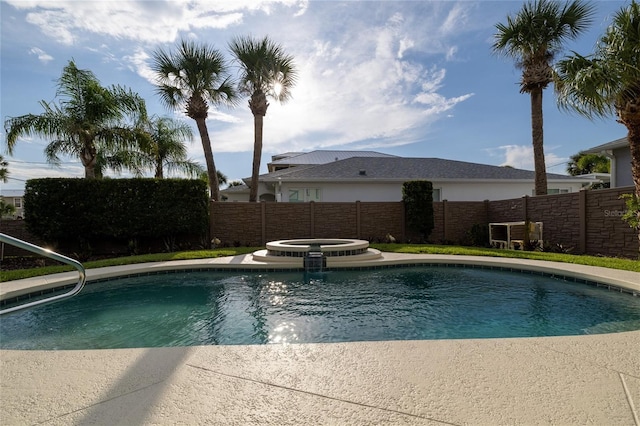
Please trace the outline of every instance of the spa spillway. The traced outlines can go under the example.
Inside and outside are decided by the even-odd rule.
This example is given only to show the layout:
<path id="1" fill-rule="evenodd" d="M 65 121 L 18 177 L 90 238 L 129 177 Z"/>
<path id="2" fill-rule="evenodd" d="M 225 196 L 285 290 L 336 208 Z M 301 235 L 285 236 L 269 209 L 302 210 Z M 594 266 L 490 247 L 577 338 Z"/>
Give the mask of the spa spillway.
<path id="1" fill-rule="evenodd" d="M 302 265 L 305 257 L 311 251 L 321 251 L 327 260 L 327 267 L 338 266 L 347 266 L 347 264 L 378 259 L 382 257 L 380 251 L 375 249 L 369 248 L 369 242 L 365 240 L 351 239 L 293 239 L 287 240 L 272 241 L 266 244 L 266 249 L 257 251 L 253 253 L 253 260 L 270 263 L 290 263 Z"/>

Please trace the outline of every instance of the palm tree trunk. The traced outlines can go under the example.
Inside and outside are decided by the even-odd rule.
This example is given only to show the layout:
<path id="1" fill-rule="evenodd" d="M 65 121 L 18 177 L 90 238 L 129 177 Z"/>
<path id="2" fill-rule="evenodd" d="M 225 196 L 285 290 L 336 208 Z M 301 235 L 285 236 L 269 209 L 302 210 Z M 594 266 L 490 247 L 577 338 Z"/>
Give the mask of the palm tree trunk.
<path id="1" fill-rule="evenodd" d="M 85 169 L 85 179 L 95 179 L 96 177 L 95 168 L 97 159 L 97 155 L 96 150 L 94 146 L 90 144 L 86 144 L 83 148 L 80 153 L 80 159 Z"/>
<path id="2" fill-rule="evenodd" d="M 543 111 L 542 107 L 543 93 L 543 89 L 539 87 L 531 90 L 530 94 L 531 98 L 531 114 L 532 136 L 532 141 L 534 158 L 535 180 L 535 195 L 547 195 L 547 179 L 543 144 L 544 140 L 543 133 Z"/>
<path id="3" fill-rule="evenodd" d="M 263 141 L 263 120 L 264 116 L 259 114 L 254 114 L 254 145 L 252 169 L 252 173 L 249 202 L 256 202 L 258 197 L 259 173 L 261 160 Z"/>
<path id="4" fill-rule="evenodd" d="M 217 175 L 217 171 L 215 166 L 211 144 L 204 117 L 195 119 L 201 139 L 206 163 L 209 182 L 211 200 L 215 201 L 219 201 L 219 183 Z"/>
<path id="5" fill-rule="evenodd" d="M 163 166 L 161 161 L 158 161 L 156 165 L 155 176 L 156 179 L 163 179 Z"/>
<path id="6" fill-rule="evenodd" d="M 640 121 L 634 125 L 629 125 L 627 138 L 629 143 L 631 155 L 631 165 L 632 177 L 634 184 L 636 198 L 640 201 Z M 640 209 L 636 213 L 638 222 L 640 222 Z M 640 244 L 640 228 L 635 230 L 638 231 L 638 239 Z"/>

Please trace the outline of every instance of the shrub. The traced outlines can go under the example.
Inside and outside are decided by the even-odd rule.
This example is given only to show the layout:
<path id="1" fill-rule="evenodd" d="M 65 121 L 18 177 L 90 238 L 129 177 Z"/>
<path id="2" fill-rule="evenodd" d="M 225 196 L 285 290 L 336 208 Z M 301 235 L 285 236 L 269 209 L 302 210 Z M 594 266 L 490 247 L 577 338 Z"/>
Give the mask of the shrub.
<path id="1" fill-rule="evenodd" d="M 85 179 L 50 178 L 29 180 L 26 184 L 24 200 L 25 222 L 30 232 L 48 242 L 64 241 L 73 242 L 80 247 L 91 247 L 91 243 L 103 239 L 119 239 L 135 246 L 137 238 L 171 239 L 183 235 L 199 236 L 208 232 L 208 200 L 205 182 L 195 180 L 173 179 L 115 179 L 93 180 Z"/>
<path id="2" fill-rule="evenodd" d="M 410 181 L 404 183 L 402 190 L 405 209 L 406 221 L 408 227 L 420 233 L 421 238 L 425 241 L 429 236 L 434 228 L 433 192 L 432 183 L 428 181 Z"/>
<path id="3" fill-rule="evenodd" d="M 467 236 L 470 245 L 480 247 L 490 247 L 489 240 L 489 224 L 477 224 L 479 223 L 473 225 L 469 231 L 467 231 Z"/>

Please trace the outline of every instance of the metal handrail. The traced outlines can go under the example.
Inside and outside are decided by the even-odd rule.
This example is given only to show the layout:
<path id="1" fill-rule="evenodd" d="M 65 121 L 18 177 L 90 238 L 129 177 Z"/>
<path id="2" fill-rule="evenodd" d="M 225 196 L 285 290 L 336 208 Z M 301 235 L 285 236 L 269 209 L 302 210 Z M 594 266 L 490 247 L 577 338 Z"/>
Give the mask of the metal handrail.
<path id="1" fill-rule="evenodd" d="M 73 289 L 68 292 L 39 300 L 0 310 L 0 315 L 6 314 L 11 312 L 61 300 L 74 296 L 81 291 L 85 284 L 86 280 L 86 274 L 84 266 L 80 262 L 60 254 L 5 234 L 0 233 L 0 243 L 6 243 L 22 249 L 27 250 L 75 267 L 79 273 L 79 278 L 78 282 Z"/>

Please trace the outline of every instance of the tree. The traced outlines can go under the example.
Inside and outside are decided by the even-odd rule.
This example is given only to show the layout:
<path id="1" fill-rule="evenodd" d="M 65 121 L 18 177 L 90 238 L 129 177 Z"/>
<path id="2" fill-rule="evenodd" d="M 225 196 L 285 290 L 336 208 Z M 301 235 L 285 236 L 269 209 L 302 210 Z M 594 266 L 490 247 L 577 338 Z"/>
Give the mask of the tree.
<path id="1" fill-rule="evenodd" d="M 517 67 L 522 68 L 522 77 L 520 83 L 520 92 L 530 94 L 532 139 L 535 173 L 535 195 L 543 195 L 547 193 L 547 181 L 543 142 L 543 112 L 542 107 L 543 91 L 553 80 L 552 61 L 561 50 L 566 40 L 574 39 L 590 25 L 593 19 L 593 6 L 577 0 L 562 5 L 552 0 L 535 0 L 526 3 L 515 17 L 507 16 L 507 24 L 496 24 L 497 32 L 494 37 L 493 52 L 515 59 Z"/>
<path id="2" fill-rule="evenodd" d="M 254 117 L 254 144 L 252 170 L 249 201 L 256 202 L 258 197 L 258 181 L 263 143 L 263 121 L 269 105 L 266 98 L 271 98 L 284 104 L 291 98 L 291 91 L 296 81 L 297 74 L 292 57 L 286 54 L 281 46 L 275 43 L 267 37 L 257 40 L 251 37 L 237 37 L 230 42 L 229 47 L 240 68 L 240 76 L 238 84 L 239 93 L 250 96 L 249 107 Z"/>
<path id="3" fill-rule="evenodd" d="M 187 158 L 187 149 L 184 140 L 193 141 L 193 133 L 191 127 L 183 122 L 179 122 L 167 117 L 153 117 L 149 122 L 149 130 L 151 137 L 151 141 L 150 149 L 141 153 L 141 165 L 146 168 L 152 168 L 155 172 L 154 178 L 162 179 L 164 176 L 164 169 L 170 172 L 181 172 L 193 177 L 197 176 L 204 171 L 199 164 Z"/>
<path id="4" fill-rule="evenodd" d="M 8 169 L 8 163 L 1 154 L 0 157 L 0 182 L 5 183 L 7 183 L 9 174 Z"/>
<path id="5" fill-rule="evenodd" d="M 216 173 L 217 174 L 218 182 L 220 186 L 226 184 L 228 180 L 227 176 L 218 170 Z M 209 182 L 208 178 L 208 174 L 205 172 L 201 172 L 198 178 L 208 183 Z"/>
<path id="6" fill-rule="evenodd" d="M 163 102 L 169 107 L 174 109 L 183 108 L 187 116 L 196 121 L 201 140 L 206 163 L 211 199 L 219 201 L 219 187 L 217 173 L 210 139 L 206 123 L 210 103 L 214 105 L 233 105 L 236 97 L 234 85 L 228 74 L 226 61 L 219 51 L 208 45 L 199 45 L 192 41 L 182 40 L 177 47 L 177 51 L 172 53 L 161 49 L 153 53 L 153 63 L 152 67 L 157 76 L 157 91 Z"/>
<path id="7" fill-rule="evenodd" d="M 571 176 L 575 176 L 594 173 L 610 173 L 610 162 L 607 156 L 591 153 L 580 152 L 570 157 L 570 161 L 567 164 L 567 171 Z"/>
<path id="8" fill-rule="evenodd" d="M 187 150 L 184 140 L 193 140 L 193 133 L 191 127 L 185 123 L 174 120 L 168 117 L 161 117 L 153 116 L 143 125 L 148 135 L 149 142 L 135 149 L 118 151 L 107 156 L 98 154 L 96 165 L 96 177 L 102 177 L 107 168 L 119 174 L 126 170 L 128 170 L 137 176 L 143 176 L 146 170 L 154 171 L 154 178 L 163 179 L 165 169 L 170 172 L 181 172 L 192 177 L 198 177 L 202 173 L 207 174 L 199 164 L 187 158 Z"/>
<path id="9" fill-rule="evenodd" d="M 570 160 L 567 164 L 567 172 L 572 176 L 576 176 L 594 173 L 610 173 L 610 159 L 603 155 L 592 153 L 580 152 L 570 157 Z M 611 187 L 609 182 L 599 182 L 589 186 L 590 189 L 603 189 Z"/>
<path id="10" fill-rule="evenodd" d="M 632 0 L 631 4 L 622 8 L 614 16 L 612 22 L 596 45 L 594 53 L 588 56 L 583 56 L 575 52 L 557 64 L 557 76 L 556 89 L 559 106 L 563 109 L 576 112 L 590 119 L 616 116 L 618 121 L 627 128 L 627 138 L 631 152 L 632 174 L 635 190 L 634 197 L 628 198 L 627 203 L 635 217 L 635 223 L 640 222 L 640 211 L 637 207 L 640 203 L 640 5 L 636 0 Z"/>
<path id="11" fill-rule="evenodd" d="M 39 135 L 51 139 L 45 150 L 47 161 L 56 165 L 60 163 L 59 154 L 79 157 L 85 169 L 85 178 L 95 178 L 95 168 L 98 153 L 107 153 L 129 148 L 143 143 L 146 135 L 138 125 L 146 116 L 146 109 L 144 100 L 131 90 L 118 86 L 102 87 L 96 77 L 90 70 L 79 70 L 73 60 L 64 68 L 58 83 L 56 96 L 61 98 L 59 104 L 51 104 L 43 100 L 39 103 L 44 109 L 44 113 L 37 115 L 31 114 L 10 118 L 4 122 L 7 135 L 7 151 L 11 154 L 19 136 Z"/>
<path id="12" fill-rule="evenodd" d="M 0 157 L 0 182 L 5 183 L 8 181 L 8 175 L 9 177 L 8 168 L 8 163 L 1 154 Z M 4 216 L 13 214 L 15 211 L 15 207 L 12 205 L 7 203 L 2 199 L 0 197 L 0 219 Z"/>

